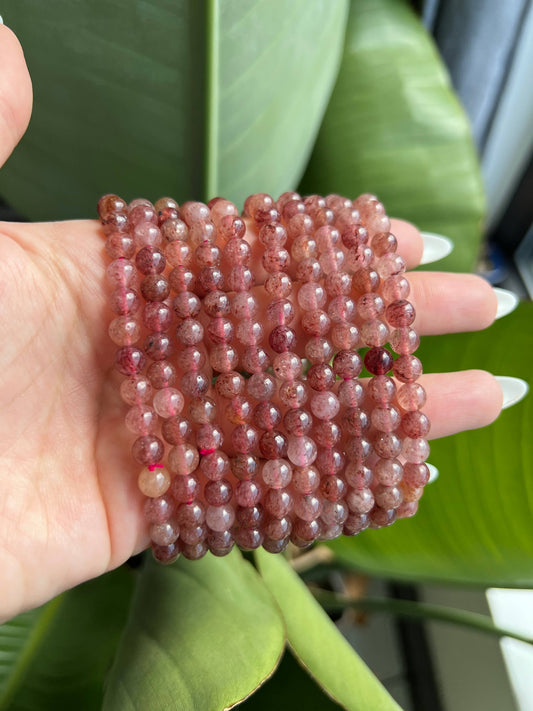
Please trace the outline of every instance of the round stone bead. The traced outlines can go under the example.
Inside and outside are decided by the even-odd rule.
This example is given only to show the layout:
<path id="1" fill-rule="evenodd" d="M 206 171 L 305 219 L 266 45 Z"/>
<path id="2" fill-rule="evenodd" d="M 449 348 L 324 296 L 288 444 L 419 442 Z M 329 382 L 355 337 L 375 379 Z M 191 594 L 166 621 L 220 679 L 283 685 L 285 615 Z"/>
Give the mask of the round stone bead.
<path id="1" fill-rule="evenodd" d="M 203 202 L 188 201 L 181 205 L 180 212 L 185 222 L 190 226 L 196 222 L 210 220 L 210 209 Z"/>
<path id="2" fill-rule="evenodd" d="M 326 312 L 320 309 L 313 309 L 304 313 L 300 322 L 301 327 L 306 334 L 313 336 L 325 336 L 328 332 L 330 328 L 331 322 Z"/>
<path id="3" fill-rule="evenodd" d="M 313 364 L 318 363 L 329 362 L 333 355 L 333 348 L 331 342 L 327 339 L 323 337 L 310 337 L 305 346 L 305 357 Z"/>
<path id="4" fill-rule="evenodd" d="M 366 368 L 372 375 L 384 375 L 392 369 L 393 365 L 393 359 L 391 353 L 386 348 L 380 347 L 371 347 L 364 356 L 364 363 Z"/>
<path id="5" fill-rule="evenodd" d="M 221 262 L 222 253 L 219 247 L 208 242 L 206 242 L 196 247 L 194 254 L 197 265 L 201 268 L 211 266 L 217 265 Z"/>
<path id="6" fill-rule="evenodd" d="M 244 216 L 248 216 L 254 219 L 256 211 L 260 209 L 270 209 L 274 204 L 274 200 L 268 193 L 256 193 L 247 197 L 244 203 L 243 214 Z"/>
<path id="7" fill-rule="evenodd" d="M 407 462 L 403 468 L 403 481 L 407 486 L 414 487 L 422 487 L 428 482 L 430 474 L 429 469 L 425 463 L 411 463 Z"/>
<path id="8" fill-rule="evenodd" d="M 342 242 L 347 249 L 349 249 L 360 244 L 366 244 L 369 236 L 367 230 L 360 224 L 356 224 L 352 223 L 345 226 L 341 232 L 341 238 Z"/>
<path id="9" fill-rule="evenodd" d="M 376 463 L 374 469 L 375 478 L 377 482 L 385 486 L 393 486 L 397 484 L 402 480 L 403 472 L 403 465 L 396 459 L 379 459 Z"/>
<path id="10" fill-rule="evenodd" d="M 329 501 L 327 500 L 323 502 L 323 506 L 321 514 L 321 520 L 328 525 L 331 526 L 336 524 L 341 525 L 345 522 L 350 512 L 347 504 L 341 501 Z M 339 533 L 335 531 L 334 539 Z"/>
<path id="11" fill-rule="evenodd" d="M 223 452 L 219 450 L 202 456 L 200 460 L 199 467 L 200 472 L 209 480 L 217 481 L 227 476 L 230 471 L 230 461 L 228 456 Z"/>
<path id="12" fill-rule="evenodd" d="M 174 476 L 170 486 L 170 492 L 175 502 L 182 503 L 192 503 L 200 494 L 201 489 L 199 481 L 197 477 L 193 475 Z"/>
<path id="13" fill-rule="evenodd" d="M 328 475 L 323 478 L 320 484 L 320 492 L 326 501 L 337 502 L 345 496 L 347 487 L 345 482 L 341 477 L 334 475 Z"/>
<path id="14" fill-rule="evenodd" d="M 400 413 L 393 405 L 386 405 L 382 406 L 378 405 L 371 411 L 371 420 L 372 424 L 377 430 L 385 432 L 392 432 L 399 426 L 401 418 Z"/>
<path id="15" fill-rule="evenodd" d="M 370 512 L 374 506 L 374 496 L 372 492 L 368 487 L 363 489 L 349 489 L 345 498 L 346 503 L 351 512 L 362 514 Z"/>
<path id="16" fill-rule="evenodd" d="M 219 199 L 213 204 L 209 203 L 208 206 L 211 210 L 211 218 L 217 227 L 225 216 L 238 217 L 238 211 L 235 205 L 230 201 L 223 199 Z"/>
<path id="17" fill-rule="evenodd" d="M 205 313 L 212 318 L 221 317 L 227 317 L 231 312 L 231 300 L 228 294 L 218 289 L 207 294 L 202 301 L 203 308 Z"/>
<path id="18" fill-rule="evenodd" d="M 256 346 L 264 340 L 264 328 L 260 322 L 249 319 L 244 319 L 237 324 L 236 335 L 239 342 L 246 346 Z"/>
<path id="19" fill-rule="evenodd" d="M 181 377 L 180 384 L 180 388 L 184 395 L 193 398 L 199 397 L 206 394 L 206 393 L 209 388 L 210 382 L 208 377 L 205 373 L 190 371 L 192 372 L 187 372 Z"/>
<path id="20" fill-rule="evenodd" d="M 178 506 L 176 513 L 175 518 L 181 529 L 190 529 L 203 523 L 205 519 L 205 507 L 197 501 L 194 501 L 190 503 L 183 503 Z"/>
<path id="21" fill-rule="evenodd" d="M 148 402 L 151 400 L 153 391 L 150 382 L 146 376 L 138 374 L 135 374 L 126 379 L 121 383 L 120 392 L 122 398 L 128 405 L 134 405 Z"/>
<path id="22" fill-rule="evenodd" d="M 234 545 L 234 537 L 231 531 L 226 530 L 220 532 L 212 531 L 208 531 L 206 538 L 206 543 L 208 546 L 211 553 L 216 556 L 219 557 L 226 555 L 231 551 Z"/>
<path id="23" fill-rule="evenodd" d="M 239 425 L 248 422 L 252 419 L 253 411 L 253 405 L 251 401 L 244 396 L 234 396 L 224 409 L 224 414 L 228 421 L 235 425 Z"/>
<path id="24" fill-rule="evenodd" d="M 287 487 L 291 481 L 292 475 L 292 468 L 290 463 L 286 460 L 282 458 L 272 459 L 264 463 L 261 473 L 263 482 L 269 487 L 279 489 Z"/>
<path id="25" fill-rule="evenodd" d="M 317 447 L 315 442 L 312 438 L 305 436 L 289 436 L 287 454 L 289 460 L 297 467 L 305 467 L 313 464 L 317 456 Z"/>
<path id="26" fill-rule="evenodd" d="M 317 469 L 312 466 L 307 466 L 305 467 L 296 467 L 293 469 L 292 480 L 292 486 L 295 491 L 304 494 L 309 494 L 316 490 L 320 484 L 320 475 Z"/>
<path id="27" fill-rule="evenodd" d="M 397 275 L 405 272 L 406 268 L 405 262 L 400 255 L 392 253 L 388 253 L 376 261 L 376 270 L 382 279 L 386 279 L 391 276 Z"/>
<path id="28" fill-rule="evenodd" d="M 346 263 L 347 268 L 355 272 L 360 271 L 367 270 L 370 266 L 373 254 L 371 248 L 364 244 L 358 244 L 349 248 L 347 252 Z"/>
<path id="29" fill-rule="evenodd" d="M 150 524 L 160 524 L 171 519 L 174 513 L 175 506 L 171 497 L 162 495 L 162 496 L 151 498 L 146 498 L 143 504 L 143 516 L 146 522 Z"/>
<path id="30" fill-rule="evenodd" d="M 384 280 L 381 287 L 381 292 L 384 298 L 388 303 L 401 300 L 406 299 L 410 292 L 410 285 L 406 277 L 402 274 L 398 274 L 389 277 Z"/>
<path id="31" fill-rule="evenodd" d="M 400 454 L 402 447 L 402 442 L 398 436 L 393 432 L 379 432 L 372 438 L 372 443 L 374 450 L 378 456 L 387 459 L 394 459 Z"/>
<path id="32" fill-rule="evenodd" d="M 284 381 L 280 386 L 278 394 L 279 398 L 283 405 L 290 408 L 299 408 L 304 405 L 308 398 L 308 391 L 306 385 L 303 381 L 298 380 L 292 381 Z"/>
<path id="33" fill-rule="evenodd" d="M 263 534 L 258 528 L 248 528 L 240 527 L 235 534 L 235 541 L 240 548 L 244 550 L 254 550 L 260 547 L 263 541 Z"/>
<path id="34" fill-rule="evenodd" d="M 216 481 L 208 481 L 204 488 L 204 497 L 207 503 L 211 506 L 222 506 L 229 503 L 233 494 L 233 488 L 227 479 L 220 479 Z"/>
<path id="35" fill-rule="evenodd" d="M 274 395 L 276 391 L 276 380 L 269 373 L 253 373 L 246 382 L 246 388 L 249 395 L 257 400 L 270 400 Z"/>
<path id="36" fill-rule="evenodd" d="M 170 486 L 171 480 L 170 474 L 166 468 L 158 466 L 153 467 L 149 466 L 142 469 L 138 478 L 138 486 L 141 492 L 147 497 L 154 498 L 163 496 L 168 490 Z"/>
<path id="37" fill-rule="evenodd" d="M 248 528 L 260 528 L 264 517 L 264 512 L 263 507 L 259 504 L 258 506 L 244 507 L 238 506 L 235 513 L 236 521 L 238 526 Z"/>
<path id="38" fill-rule="evenodd" d="M 333 272 L 327 274 L 324 280 L 324 286 L 328 295 L 328 296 L 336 298 L 340 296 L 345 296 L 351 292 L 352 277 L 349 273 L 341 271 Z"/>
<path id="39" fill-rule="evenodd" d="M 318 254 L 318 250 L 316 242 L 311 236 L 302 234 L 295 238 L 291 246 L 291 250 L 290 250 L 292 258 L 297 262 L 310 257 L 316 258 Z"/>
<path id="40" fill-rule="evenodd" d="M 427 440 L 422 437 L 412 438 L 408 437 L 403 440 L 402 447 L 402 453 L 408 463 L 422 463 L 428 458 L 430 449 Z"/>
<path id="41" fill-rule="evenodd" d="M 129 259 L 135 254 L 135 244 L 133 238 L 128 234 L 121 232 L 112 232 L 108 237 L 105 243 L 105 250 L 108 256 L 112 259 L 117 259 L 122 258 Z"/>
<path id="42" fill-rule="evenodd" d="M 174 446 L 168 453 L 168 467 L 172 473 L 183 476 L 192 473 L 197 467 L 200 459 L 198 449 L 190 443 L 182 443 Z"/>
<path id="43" fill-rule="evenodd" d="M 170 217 L 163 222 L 160 226 L 161 233 L 165 241 L 169 243 L 176 241 L 186 242 L 188 238 L 188 228 L 185 222 L 176 217 Z"/>
<path id="44" fill-rule="evenodd" d="M 153 205 L 143 199 L 142 201 L 130 203 L 128 213 L 128 224 L 133 227 L 147 222 L 157 224 L 158 220 L 158 217 Z"/>
<path id="45" fill-rule="evenodd" d="M 364 390 L 362 385 L 356 380 L 345 380 L 339 384 L 337 395 L 339 399 L 340 404 L 349 407 L 357 407 L 363 399 L 364 395 Z"/>
<path id="46" fill-rule="evenodd" d="M 177 316 L 182 319 L 193 318 L 197 316 L 201 309 L 202 303 L 197 295 L 190 291 L 183 291 L 176 295 L 172 302 L 172 307 Z"/>
<path id="47" fill-rule="evenodd" d="M 308 433 L 312 427 L 313 421 L 311 414 L 307 410 L 300 408 L 288 409 L 283 418 L 283 423 L 286 430 L 289 435 L 294 435 L 299 437 Z"/>
<path id="48" fill-rule="evenodd" d="M 192 264 L 193 258 L 193 252 L 189 244 L 177 240 L 168 244 L 164 249 L 165 258 L 169 265 L 174 268 L 169 275 L 169 280 L 171 285 L 176 291 L 180 290 L 180 285 L 185 286 L 194 284 L 194 275 L 188 268 Z"/>
<path id="49" fill-rule="evenodd" d="M 290 514 L 293 504 L 293 498 L 287 489 L 269 489 L 265 495 L 263 500 L 263 504 L 266 511 L 277 518 L 281 518 Z"/>
<path id="50" fill-rule="evenodd" d="M 243 480 L 238 482 L 235 488 L 235 500 L 238 505 L 242 507 L 254 507 L 260 502 L 263 495 L 263 489 L 259 481 L 253 480 Z"/>
<path id="51" fill-rule="evenodd" d="M 234 291 L 238 292 L 249 291 L 254 286 L 255 280 L 254 275 L 250 269 L 244 265 L 236 265 L 230 269 L 227 279 L 227 287 L 229 291 Z M 220 284 L 217 288 L 221 288 Z"/>
<path id="52" fill-rule="evenodd" d="M 162 435 L 166 442 L 173 445 L 185 443 L 191 432 L 191 426 L 189 421 L 185 418 L 178 416 L 171 416 L 162 422 Z"/>
<path id="53" fill-rule="evenodd" d="M 110 338 L 116 345 L 123 346 L 127 346 L 135 344 L 139 340 L 141 332 L 140 324 L 135 318 L 130 315 L 125 315 L 123 316 L 119 316 L 113 320 L 110 324 L 108 331 Z"/>
<path id="54" fill-rule="evenodd" d="M 378 290 L 380 282 L 380 275 L 373 269 L 366 269 L 362 268 L 353 273 L 352 279 L 352 291 L 355 296 L 364 294 L 365 293 Z"/>
<path id="55" fill-rule="evenodd" d="M 162 459 L 164 452 L 164 447 L 163 443 L 159 438 L 152 434 L 148 434 L 137 438 L 133 444 L 132 449 L 132 455 L 136 461 L 148 467 L 155 465 Z"/>
<path id="56" fill-rule="evenodd" d="M 345 451 L 348 458 L 353 462 L 362 462 L 368 459 L 368 457 L 372 454 L 373 448 L 371 442 L 363 436 L 358 435 L 349 438 L 345 444 Z"/>
<path id="57" fill-rule="evenodd" d="M 207 326 L 206 333 L 211 343 L 218 344 L 230 343 L 233 339 L 234 335 L 234 328 L 233 324 L 229 319 L 221 317 L 213 318 Z"/>
<path id="58" fill-rule="evenodd" d="M 172 355 L 174 348 L 168 333 L 162 332 L 156 332 L 148 335 L 144 343 L 144 351 L 149 358 L 153 360 L 166 360 Z"/>
<path id="59" fill-rule="evenodd" d="M 416 381 L 422 373 L 422 365 L 419 359 L 413 355 L 400 355 L 394 362 L 392 370 L 395 377 L 400 381 L 404 383 Z"/>
<path id="60" fill-rule="evenodd" d="M 106 269 L 106 276 L 108 281 L 114 288 L 131 286 L 135 288 L 137 280 L 137 276 L 134 263 L 129 260 L 122 258 L 118 258 L 111 262 Z"/>
<path id="61" fill-rule="evenodd" d="M 294 352 L 288 351 L 275 356 L 273 363 L 273 370 L 275 375 L 279 378 L 285 380 L 293 380 L 299 378 L 303 371 L 302 361 Z"/>
<path id="62" fill-rule="evenodd" d="M 286 517 L 277 518 L 273 516 L 269 516 L 264 523 L 262 527 L 263 532 L 266 537 L 272 540 L 285 540 L 290 535 L 292 528 L 292 522 L 290 518 Z"/>
<path id="63" fill-rule="evenodd" d="M 152 386 L 157 389 L 161 389 L 167 387 L 172 386 L 176 379 L 176 370 L 173 364 L 168 361 L 155 361 L 148 367 L 147 374 Z"/>
<path id="64" fill-rule="evenodd" d="M 259 431 L 254 427 L 246 423 L 245 424 L 237 425 L 231 433 L 231 441 L 234 451 L 241 454 L 246 454 L 256 450 L 259 440 Z"/>
<path id="65" fill-rule="evenodd" d="M 258 236 L 259 241 L 267 250 L 272 249 L 281 248 L 285 243 L 287 239 L 287 234 L 285 228 L 279 223 L 267 223 L 260 228 Z"/>
<path id="66" fill-rule="evenodd" d="M 246 382 L 243 376 L 239 373 L 235 371 L 229 371 L 231 372 L 221 373 L 217 378 L 215 384 L 215 389 L 218 395 L 224 398 L 229 399 L 241 394 L 244 390 Z"/>
<path id="67" fill-rule="evenodd" d="M 392 348 L 396 353 L 404 355 L 406 354 L 410 354 L 417 350 L 420 343 L 420 339 L 416 331 L 408 327 L 401 327 L 391 331 L 389 341 Z"/>
<path id="68" fill-rule="evenodd" d="M 283 272 L 278 272 L 269 276 L 264 283 L 264 287 L 267 293 L 273 298 L 283 298 L 291 295 L 293 283 L 291 278 Z"/>
<path id="69" fill-rule="evenodd" d="M 164 302 L 148 302 L 144 305 L 142 317 L 145 327 L 151 331 L 156 332 L 164 331 L 168 329 L 172 322 L 172 312 L 168 305 Z"/>
<path id="70" fill-rule="evenodd" d="M 293 530 L 291 535 L 291 539 L 294 544 L 300 547 L 300 542 L 303 542 L 304 546 L 309 543 L 314 542 L 320 533 L 320 526 L 319 522 L 315 520 L 311 521 L 306 521 L 300 518 L 296 518 L 293 523 Z"/>
<path id="71" fill-rule="evenodd" d="M 114 313 L 118 315 L 134 314 L 139 310 L 141 303 L 139 295 L 134 289 L 130 288 L 119 287 L 112 292 L 109 297 L 109 306 Z"/>
<path id="72" fill-rule="evenodd" d="M 339 413 L 340 405 L 338 398 L 331 391 L 326 391 L 324 392 L 318 392 L 312 395 L 310 402 L 310 408 L 314 416 L 321 420 L 331 420 Z"/>
<path id="73" fill-rule="evenodd" d="M 311 521 L 317 519 L 322 512 L 322 502 L 318 497 L 311 493 L 309 494 L 300 494 L 294 497 L 293 506 L 293 511 L 297 516 L 306 521 Z"/>
<path id="74" fill-rule="evenodd" d="M 206 524 L 211 530 L 219 532 L 230 529 L 235 520 L 235 513 L 234 508 L 230 505 L 223 505 L 221 506 L 208 506 L 206 510 Z"/>
<path id="75" fill-rule="evenodd" d="M 101 218 L 101 222 L 103 230 L 106 235 L 110 235 L 114 233 L 125 232 L 128 226 L 127 212 L 119 211 L 121 212 L 110 212 Z"/>
<path id="76" fill-rule="evenodd" d="M 367 514 L 360 514 L 350 513 L 347 518 L 344 524 L 343 529 L 343 534 L 349 536 L 353 536 L 368 528 L 369 524 L 369 518 Z"/>
<path id="77" fill-rule="evenodd" d="M 363 323 L 360 328 L 360 334 L 361 340 L 365 345 L 373 347 L 383 346 L 389 340 L 389 330 L 385 322 L 379 319 L 373 319 Z"/>
<path id="78" fill-rule="evenodd" d="M 99 217 L 102 218 L 110 213 L 123 212 L 127 209 L 127 203 L 116 194 L 106 194 L 100 198 L 97 205 L 97 209 Z"/>
<path id="79" fill-rule="evenodd" d="M 377 375 L 369 380 L 366 387 L 367 394 L 370 399 L 382 406 L 391 403 L 396 393 L 396 386 L 393 379 L 385 375 Z"/>
<path id="80" fill-rule="evenodd" d="M 176 358 L 176 362 L 179 368 L 184 371 L 193 371 L 201 369 L 205 364 L 206 360 L 204 348 L 193 346 L 187 346 L 177 353 Z"/>
<path id="81" fill-rule="evenodd" d="M 179 535 L 179 528 L 175 523 L 168 521 L 165 522 L 152 524 L 149 530 L 149 535 L 152 543 L 163 546 L 167 546 L 176 541 Z"/>
<path id="82" fill-rule="evenodd" d="M 156 411 L 150 406 L 143 404 L 139 404 L 130 408 L 125 418 L 125 423 L 128 430 L 137 435 L 145 435 L 155 431 L 158 423 L 158 419 Z"/>
<path id="83" fill-rule="evenodd" d="M 397 514 L 397 518 L 409 518 L 415 515 L 418 509 L 418 501 L 410 502 L 403 501 L 396 511 Z"/>
<path id="84" fill-rule="evenodd" d="M 355 315 L 356 309 L 354 300 L 350 296 L 342 295 L 332 298 L 327 307 L 328 315 L 333 323 L 340 323 L 351 320 Z"/>
<path id="85" fill-rule="evenodd" d="M 143 275 L 154 274 L 160 274 L 164 271 L 166 264 L 165 256 L 161 250 L 150 246 L 146 246 L 139 250 L 136 256 L 135 261 L 136 267 Z"/>
<path id="86" fill-rule="evenodd" d="M 396 510 L 391 509 L 391 510 L 384 509 L 376 505 L 370 514 L 370 528 L 377 528 L 386 527 L 391 525 L 395 522 L 397 517 Z"/>
<path id="87" fill-rule="evenodd" d="M 319 284 L 310 281 L 302 285 L 299 289 L 297 299 L 301 308 L 306 311 L 322 308 L 326 303 L 327 295 L 325 288 Z"/>
<path id="88" fill-rule="evenodd" d="M 240 292 L 234 295 L 231 304 L 231 311 L 237 320 L 245 319 L 252 319 L 258 313 L 258 303 L 257 299 L 254 295 L 244 291 L 245 292 Z"/>
<path id="89" fill-rule="evenodd" d="M 222 290 L 224 286 L 224 276 L 220 267 L 216 266 L 210 266 L 201 268 L 196 278 L 194 289 L 199 296 L 204 297 L 210 292 L 215 291 Z M 228 286 L 232 291 L 233 288 L 228 279 Z"/>
<path id="90" fill-rule="evenodd" d="M 320 421 L 316 423 L 313 432 L 313 438 L 319 447 L 332 447 L 339 443 L 342 436 L 342 429 L 337 423 L 331 420 L 326 421 Z"/>
<path id="91" fill-rule="evenodd" d="M 413 503 L 418 501 L 422 497 L 424 490 L 424 486 L 412 486 L 402 481 L 399 488 L 401 489 L 404 503 Z"/>
<path id="92" fill-rule="evenodd" d="M 140 287 L 141 292 L 146 301 L 160 302 L 166 299 L 170 292 L 170 286 L 168 280 L 160 274 L 149 274 L 142 279 Z"/>
<path id="93" fill-rule="evenodd" d="M 412 411 L 407 413 L 402 417 L 401 424 L 401 429 L 408 437 L 412 438 L 425 437 L 428 435 L 430 428 L 429 418 L 423 413 L 419 411 Z"/>
<path id="94" fill-rule="evenodd" d="M 255 425 L 261 429 L 270 430 L 274 429 L 281 423 L 282 415 L 280 408 L 271 401 L 267 400 L 263 400 L 256 405 L 253 412 L 253 420 Z"/>
<path id="95" fill-rule="evenodd" d="M 313 230 L 313 220 L 308 214 L 298 213 L 292 216 L 287 222 L 286 227 L 288 235 L 290 238 L 294 239 L 300 235 L 305 235 L 312 234 Z"/>
<path id="96" fill-rule="evenodd" d="M 247 266 L 250 262 L 251 256 L 251 248 L 247 241 L 240 239 L 231 239 L 225 246 L 223 250 L 223 255 L 230 266 L 243 265 Z"/>
<path id="97" fill-rule="evenodd" d="M 335 383 L 335 374 L 332 368 L 328 364 L 322 363 L 313 365 L 309 369 L 306 378 L 308 385 L 315 390 L 320 391 L 330 390 Z"/>
<path id="98" fill-rule="evenodd" d="M 399 300 L 391 303 L 386 310 L 386 318 L 389 324 L 395 328 L 410 326 L 414 321 L 416 316 L 415 309 L 409 301 L 405 300 Z"/>
<path id="99" fill-rule="evenodd" d="M 342 415 L 342 420 L 343 430 L 350 435 L 356 437 L 361 437 L 368 429 L 370 425 L 370 422 L 368 414 L 366 410 L 358 407 L 348 407 Z"/>
<path id="100" fill-rule="evenodd" d="M 342 450 L 335 448 L 322 448 L 318 450 L 317 457 L 315 461 L 315 465 L 322 475 L 326 476 L 331 475 L 337 475 L 341 473 L 345 466 L 346 462 L 346 458 Z"/>
<path id="101" fill-rule="evenodd" d="M 190 401 L 188 408 L 188 415 L 191 421 L 198 424 L 204 424 L 213 422 L 217 414 L 216 402 L 211 398 L 205 396 L 194 398 Z"/>
<path id="102" fill-rule="evenodd" d="M 181 542 L 178 540 L 166 546 L 160 546 L 156 544 L 152 544 L 152 554 L 155 560 L 158 562 L 166 565 L 171 564 L 176 561 L 180 554 L 181 550 Z"/>
<path id="103" fill-rule="evenodd" d="M 183 544 L 181 551 L 182 555 L 189 560 L 198 560 L 202 558 L 208 551 L 207 544 L 202 540 L 195 544 Z M 183 539 L 183 532 L 182 537 Z"/>
<path id="104" fill-rule="evenodd" d="M 220 244 L 225 244 L 228 240 L 236 238 L 242 238 L 245 236 L 246 228 L 244 221 L 238 216 L 234 216 L 226 215 L 219 220 L 217 227 L 217 236 Z"/>
<path id="105" fill-rule="evenodd" d="M 385 309 L 385 302 L 379 294 L 373 293 L 368 293 L 360 297 L 357 302 L 357 311 L 360 317 L 365 320 L 376 319 L 384 313 Z"/>
<path id="106" fill-rule="evenodd" d="M 235 370 L 239 362 L 239 356 L 237 350 L 230 344 L 216 344 L 211 349 L 209 356 L 209 361 L 212 368 L 219 373 L 227 373 Z M 242 368 L 246 370 L 244 358 L 243 359 Z"/>
<path id="107" fill-rule="evenodd" d="M 409 411 L 413 411 L 423 407 L 426 401 L 426 394 L 424 388 L 418 383 L 407 383 L 398 388 L 397 399 L 396 397 L 398 403 L 403 410 Z"/>
<path id="108" fill-rule="evenodd" d="M 281 353 L 293 350 L 296 343 L 296 333 L 291 327 L 280 325 L 273 328 L 269 335 L 269 344 L 273 351 L 277 353 Z"/>
<path id="109" fill-rule="evenodd" d="M 209 454 L 221 447 L 224 439 L 222 429 L 215 424 L 210 423 L 206 423 L 199 426 L 196 432 L 196 442 L 198 450 L 201 455 Z"/>
<path id="110" fill-rule="evenodd" d="M 332 368 L 335 375 L 344 379 L 350 379 L 357 378 L 362 369 L 363 363 L 361 358 L 356 351 L 350 349 L 339 351 L 335 356 L 332 363 Z"/>
<path id="111" fill-rule="evenodd" d="M 379 232 L 374 234 L 370 243 L 375 256 L 379 258 L 386 254 L 395 252 L 397 248 L 397 241 L 395 236 L 389 232 Z"/>

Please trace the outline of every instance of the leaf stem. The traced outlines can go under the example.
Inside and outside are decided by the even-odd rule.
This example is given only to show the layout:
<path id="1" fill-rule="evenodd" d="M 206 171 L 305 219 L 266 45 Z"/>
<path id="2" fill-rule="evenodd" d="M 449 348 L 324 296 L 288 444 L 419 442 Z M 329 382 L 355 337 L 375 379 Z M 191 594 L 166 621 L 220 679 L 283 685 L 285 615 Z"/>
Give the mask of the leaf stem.
<path id="1" fill-rule="evenodd" d="M 533 645 L 533 638 L 525 636 L 511 630 L 496 626 L 489 616 L 478 613 L 427 603 L 387 598 L 361 598 L 357 599 L 345 598 L 336 594 L 320 590 L 312 590 L 313 594 L 319 603 L 329 612 L 341 612 L 348 608 L 353 608 L 359 610 L 392 614 L 399 617 L 437 621 L 465 627 L 497 637 L 509 637 Z"/>
<path id="2" fill-rule="evenodd" d="M 204 164 L 204 198 L 206 202 L 218 193 L 218 138 L 219 120 L 219 51 L 220 9 L 218 0 L 206 0 L 206 46 L 205 117 L 205 141 Z"/>

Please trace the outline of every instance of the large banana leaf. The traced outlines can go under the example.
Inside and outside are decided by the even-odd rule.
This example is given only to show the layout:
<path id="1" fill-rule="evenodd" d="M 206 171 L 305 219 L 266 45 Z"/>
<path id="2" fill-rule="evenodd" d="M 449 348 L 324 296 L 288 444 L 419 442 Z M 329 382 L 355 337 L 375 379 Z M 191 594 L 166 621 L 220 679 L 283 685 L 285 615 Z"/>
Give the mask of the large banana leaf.
<path id="1" fill-rule="evenodd" d="M 164 567 L 149 560 L 141 575 L 128 623 L 110 676 L 103 709 L 107 711 L 166 711 L 173 708 L 182 711 L 217 711 L 231 707 L 253 692 L 274 670 L 281 657 L 285 639 L 283 623 L 274 601 L 260 577 L 239 552 L 235 551 L 225 558 L 216 558 L 210 554 L 200 561 L 179 560 L 175 565 Z"/>
<path id="2" fill-rule="evenodd" d="M 478 249 L 484 205 L 483 190 L 467 120 L 450 86 L 442 61 L 420 21 L 405 0 L 352 0 L 341 69 L 301 188 L 303 192 L 322 193 L 336 192 L 354 196 L 364 192 L 374 192 L 383 200 L 390 214 L 412 221 L 422 229 L 447 235 L 455 241 L 455 251 L 438 268 L 469 272 L 474 264 Z"/>
<path id="3" fill-rule="evenodd" d="M 347 0 L 164 0 L 137 3 L 130 0 L 55 0 L 51 3 L 28 0 L 5 0 L 1 8 L 23 45 L 34 85 L 34 111 L 29 131 L 0 177 L 0 194 L 29 219 L 51 219 L 93 216 L 98 197 L 105 192 L 117 192 L 128 199 L 141 195 L 154 199 L 167 193 L 183 201 L 222 194 L 240 203 L 248 193 L 261 190 L 278 194 L 300 180 L 337 74 L 347 14 Z"/>
<path id="4" fill-rule="evenodd" d="M 364 532 L 355 538 L 341 538 L 330 545 L 343 560 L 379 575 L 412 580 L 504 587 L 533 587 L 533 448 L 531 442 L 531 429 L 533 421 L 533 401 L 530 395 L 521 403 L 503 412 L 495 423 L 483 429 L 464 433 L 432 442 L 430 459 L 441 472 L 435 483 L 428 485 L 415 518 L 395 523 L 390 529 Z M 531 325 L 533 321 L 533 303 L 523 303 L 514 314 L 499 321 L 484 332 L 438 337 L 438 349 L 427 339 L 419 349 L 427 372 L 481 368 L 499 375 L 508 375 L 530 379 Z"/>
<path id="5" fill-rule="evenodd" d="M 114 572 L 65 593 L 39 609 L 24 613 L 0 626 L 0 711 L 93 711 L 101 707 L 103 696 L 103 683 L 115 653 L 121 632 L 126 620 L 135 577 L 130 569 L 122 568 Z"/>

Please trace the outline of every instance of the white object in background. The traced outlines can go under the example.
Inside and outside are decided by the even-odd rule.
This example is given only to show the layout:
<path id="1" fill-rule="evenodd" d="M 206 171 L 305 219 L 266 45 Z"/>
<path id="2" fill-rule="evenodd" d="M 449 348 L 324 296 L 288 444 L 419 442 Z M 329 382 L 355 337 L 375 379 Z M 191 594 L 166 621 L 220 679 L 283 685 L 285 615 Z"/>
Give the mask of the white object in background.
<path id="1" fill-rule="evenodd" d="M 509 589 L 491 588 L 486 594 L 491 613 L 496 625 L 507 628 L 523 635 L 533 638 L 533 591 Z M 503 638 L 500 644 L 511 683 L 517 702 L 520 711 L 533 711 L 533 646 L 510 638 Z"/>

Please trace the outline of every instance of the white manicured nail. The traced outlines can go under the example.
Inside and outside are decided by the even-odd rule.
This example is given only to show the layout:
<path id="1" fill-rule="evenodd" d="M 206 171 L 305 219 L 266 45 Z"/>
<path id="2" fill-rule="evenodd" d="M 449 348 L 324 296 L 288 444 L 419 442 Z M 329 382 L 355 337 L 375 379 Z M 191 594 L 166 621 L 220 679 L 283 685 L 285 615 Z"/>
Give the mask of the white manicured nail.
<path id="1" fill-rule="evenodd" d="M 497 306 L 496 319 L 502 318 L 515 310 L 519 303 L 520 299 L 514 292 L 505 289 L 493 287 L 497 297 Z"/>
<path id="2" fill-rule="evenodd" d="M 4 24 L 2 16 L 0 14 L 0 24 Z"/>
<path id="3" fill-rule="evenodd" d="M 452 251 L 454 247 L 453 242 L 448 238 L 438 234 L 429 232 L 420 232 L 423 240 L 423 252 L 420 264 L 427 264 L 438 261 L 449 255 Z"/>
<path id="4" fill-rule="evenodd" d="M 439 470 L 433 465 L 427 462 L 426 463 L 426 464 L 429 470 L 430 474 L 428 481 L 428 483 L 432 483 L 433 482 L 438 478 L 439 474 Z"/>
<path id="5" fill-rule="evenodd" d="M 505 409 L 521 401 L 527 394 L 529 390 L 529 386 L 527 382 L 519 378 L 506 376 L 495 376 L 503 392 L 503 402 L 502 409 Z"/>

